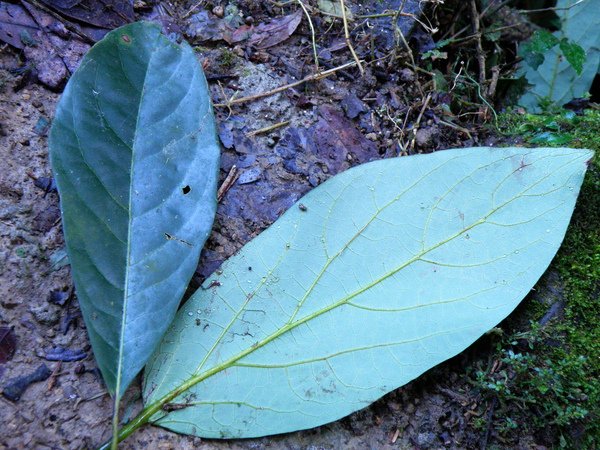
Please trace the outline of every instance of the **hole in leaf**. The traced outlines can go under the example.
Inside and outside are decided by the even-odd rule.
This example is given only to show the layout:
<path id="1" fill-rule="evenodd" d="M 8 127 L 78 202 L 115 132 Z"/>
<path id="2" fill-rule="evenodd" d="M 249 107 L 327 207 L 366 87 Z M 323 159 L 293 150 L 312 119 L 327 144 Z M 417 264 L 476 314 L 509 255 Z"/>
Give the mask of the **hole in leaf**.
<path id="1" fill-rule="evenodd" d="M 186 186 L 182 188 L 182 192 L 184 195 L 188 194 L 191 190 L 191 189 L 189 185 L 186 185 Z"/>

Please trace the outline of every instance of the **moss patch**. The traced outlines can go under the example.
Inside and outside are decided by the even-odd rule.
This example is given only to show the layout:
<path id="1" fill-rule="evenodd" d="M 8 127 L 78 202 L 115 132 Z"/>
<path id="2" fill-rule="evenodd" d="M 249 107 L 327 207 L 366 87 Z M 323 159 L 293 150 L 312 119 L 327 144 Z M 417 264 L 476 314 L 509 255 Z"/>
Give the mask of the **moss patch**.
<path id="1" fill-rule="evenodd" d="M 520 325 L 498 342 L 495 367 L 475 369 L 473 381 L 485 396 L 498 404 L 495 415 L 494 432 L 502 439 L 511 440 L 511 424 L 518 424 L 538 434 L 541 440 L 562 448 L 596 448 L 600 443 L 600 169 L 600 111 L 590 111 L 582 116 L 567 111 L 553 115 L 528 115 L 504 114 L 498 118 L 502 132 L 523 140 L 526 146 L 565 146 L 591 149 L 596 152 L 587 173 L 572 220 L 563 243 L 549 270 L 559 279 L 564 312 L 544 326 L 537 324 L 548 309 L 536 301 L 525 302 L 520 316 L 531 320 L 532 325 L 525 332 Z"/>

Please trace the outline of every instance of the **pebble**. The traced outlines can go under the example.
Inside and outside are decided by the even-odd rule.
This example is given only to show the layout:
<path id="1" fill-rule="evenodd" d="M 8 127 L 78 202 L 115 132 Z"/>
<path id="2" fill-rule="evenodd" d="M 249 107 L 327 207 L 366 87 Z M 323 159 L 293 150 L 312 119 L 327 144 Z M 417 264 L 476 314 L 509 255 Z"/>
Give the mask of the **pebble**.
<path id="1" fill-rule="evenodd" d="M 224 10 L 223 6 L 217 5 L 212 9 L 212 13 L 216 16 L 220 18 L 224 17 Z"/>

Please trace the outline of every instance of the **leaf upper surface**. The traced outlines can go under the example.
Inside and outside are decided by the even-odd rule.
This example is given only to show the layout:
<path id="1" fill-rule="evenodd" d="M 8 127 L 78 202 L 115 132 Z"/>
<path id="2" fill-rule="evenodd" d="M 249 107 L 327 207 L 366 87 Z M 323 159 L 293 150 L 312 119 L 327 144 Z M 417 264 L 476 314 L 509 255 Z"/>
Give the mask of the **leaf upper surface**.
<path id="1" fill-rule="evenodd" d="M 563 238 L 591 154 L 590 150 L 469 148 L 373 162 L 348 170 L 313 190 L 213 274 L 181 310 L 146 369 L 144 392 L 146 404 L 156 402 L 173 391 L 182 392 L 170 402 L 178 405 L 177 410 L 158 412 L 151 421 L 176 432 L 216 438 L 253 437 L 309 428 L 333 421 L 365 406 L 463 350 L 510 313 L 547 268 Z"/>
<path id="2" fill-rule="evenodd" d="M 110 391 L 119 396 L 144 365 L 166 330 L 197 264 L 200 251 L 210 231 L 214 217 L 219 151 L 207 85 L 193 51 L 187 44 L 175 45 L 165 38 L 156 25 L 140 22 L 114 30 L 90 50 L 66 87 L 57 110 L 50 137 L 51 160 L 60 193 L 65 237 L 78 297 L 97 361 Z"/>

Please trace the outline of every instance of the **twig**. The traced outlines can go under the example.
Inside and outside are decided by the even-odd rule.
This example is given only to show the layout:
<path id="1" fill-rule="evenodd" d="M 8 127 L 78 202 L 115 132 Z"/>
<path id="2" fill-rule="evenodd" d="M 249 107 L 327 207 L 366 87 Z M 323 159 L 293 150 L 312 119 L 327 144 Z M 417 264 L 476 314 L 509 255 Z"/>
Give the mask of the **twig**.
<path id="1" fill-rule="evenodd" d="M 314 56 L 316 69 L 317 73 L 319 70 L 319 65 L 317 48 L 316 43 L 315 30 L 312 21 L 311 17 L 307 9 L 302 0 L 296 0 L 300 6 L 303 10 L 306 17 L 308 21 L 311 32 L 311 37 Z"/>
<path id="2" fill-rule="evenodd" d="M 194 4 L 181 18 L 181 19 L 185 19 L 189 17 L 199 6 L 201 6 L 204 1 L 205 0 L 201 0 Z"/>
<path id="3" fill-rule="evenodd" d="M 217 195 L 217 201 L 220 202 L 227 192 L 233 185 L 237 179 L 239 175 L 238 174 L 237 166 L 233 165 L 230 170 L 227 176 L 218 190 Z"/>
<path id="4" fill-rule="evenodd" d="M 487 98 L 492 99 L 495 95 L 495 94 L 500 73 L 500 67 L 496 65 L 492 67 L 491 71 L 492 75 L 490 83 L 487 90 Z"/>
<path id="5" fill-rule="evenodd" d="M 245 136 L 250 137 L 255 136 L 259 134 L 266 133 L 275 129 L 288 125 L 291 121 L 283 121 L 251 132 L 248 132 Z"/>
<path id="6" fill-rule="evenodd" d="M 507 0 L 499 4 L 491 13 L 490 10 L 495 4 L 492 0 L 482 11 L 479 15 L 479 20 L 483 19 L 487 15 L 493 16 L 497 12 L 504 6 L 505 6 L 515 0 Z M 469 26 L 467 25 L 457 32 L 452 35 L 448 40 L 453 41 L 459 36 L 468 30 Z"/>
<path id="7" fill-rule="evenodd" d="M 486 80 L 486 76 L 485 55 L 483 49 L 481 35 L 479 18 L 479 14 L 477 10 L 476 0 L 470 0 L 471 12 L 471 19 L 473 30 L 475 36 L 476 42 L 476 53 L 478 62 L 479 70 L 479 81 L 480 85 L 484 85 Z"/>
<path id="8" fill-rule="evenodd" d="M 413 150 L 416 142 L 416 135 L 418 130 L 420 126 L 421 121 L 425 111 L 431 99 L 431 94 L 432 93 L 428 94 L 425 100 L 415 123 L 412 130 L 413 136 L 413 137 L 410 144 L 410 149 Z"/>
<path id="9" fill-rule="evenodd" d="M 364 70 L 362 66 L 361 62 L 356 53 L 351 43 L 347 17 L 345 4 L 345 0 L 340 0 L 342 18 L 343 22 L 344 30 L 344 34 L 346 42 L 359 69 L 361 75 L 364 75 Z"/>
<path id="10" fill-rule="evenodd" d="M 394 26 L 394 30 L 396 35 L 396 40 L 399 41 L 401 40 L 403 44 L 406 49 L 412 64 L 412 68 L 416 71 L 418 67 L 414 58 L 414 55 L 400 28 L 397 23 L 399 15 L 401 15 L 405 4 L 406 0 L 404 0 L 401 5 L 398 9 L 393 19 Z M 416 79 L 416 84 L 418 88 L 421 96 L 425 95 L 417 75 Z"/>
<path id="11" fill-rule="evenodd" d="M 80 400 L 83 402 L 91 401 L 102 397 L 108 394 L 108 392 L 106 391 L 102 391 L 88 398 L 82 399 Z"/>
<path id="12" fill-rule="evenodd" d="M 75 34 L 85 42 L 92 45 L 96 42 L 86 35 L 78 29 L 78 27 L 67 20 L 59 14 L 44 5 L 40 3 L 36 0 L 29 0 L 29 2 L 36 8 L 50 15 L 60 22 L 70 31 Z M 45 31 L 38 21 L 34 16 L 34 14 L 29 8 L 27 2 L 24 2 L 23 5 L 28 11 L 42 32 L 46 33 Z"/>
<path id="13" fill-rule="evenodd" d="M 318 73 L 306 77 L 298 81 L 278 87 L 270 91 L 230 100 L 224 103 L 217 103 L 212 106 L 217 107 L 231 107 L 232 105 L 244 103 L 256 100 L 277 94 L 291 88 L 298 86 L 307 82 L 317 81 L 327 77 L 339 71 L 355 66 L 357 62 L 350 62 L 343 65 Z"/>
<path id="14" fill-rule="evenodd" d="M 469 130 L 465 128 L 448 121 L 440 120 L 438 120 L 438 123 L 445 126 L 458 130 L 467 135 L 470 140 L 472 138 L 471 134 Z"/>
<path id="15" fill-rule="evenodd" d="M 498 400 L 495 395 L 492 400 L 492 404 L 490 406 L 486 420 L 486 428 L 480 447 L 482 450 L 486 450 L 488 448 L 487 444 L 489 439 L 491 428 L 493 421 L 493 414 L 497 404 Z"/>
<path id="16" fill-rule="evenodd" d="M 551 7 L 538 9 L 526 10 L 518 10 L 519 13 L 523 13 L 526 14 L 538 12 L 553 11 L 558 11 L 569 10 L 574 7 L 588 0 L 578 0 L 577 2 L 567 7 Z"/>
<path id="17" fill-rule="evenodd" d="M 62 367 L 62 363 L 63 362 L 59 361 L 54 369 L 51 374 L 48 380 L 46 389 L 49 391 L 53 389 L 56 382 L 56 379 L 59 374 Z"/>

